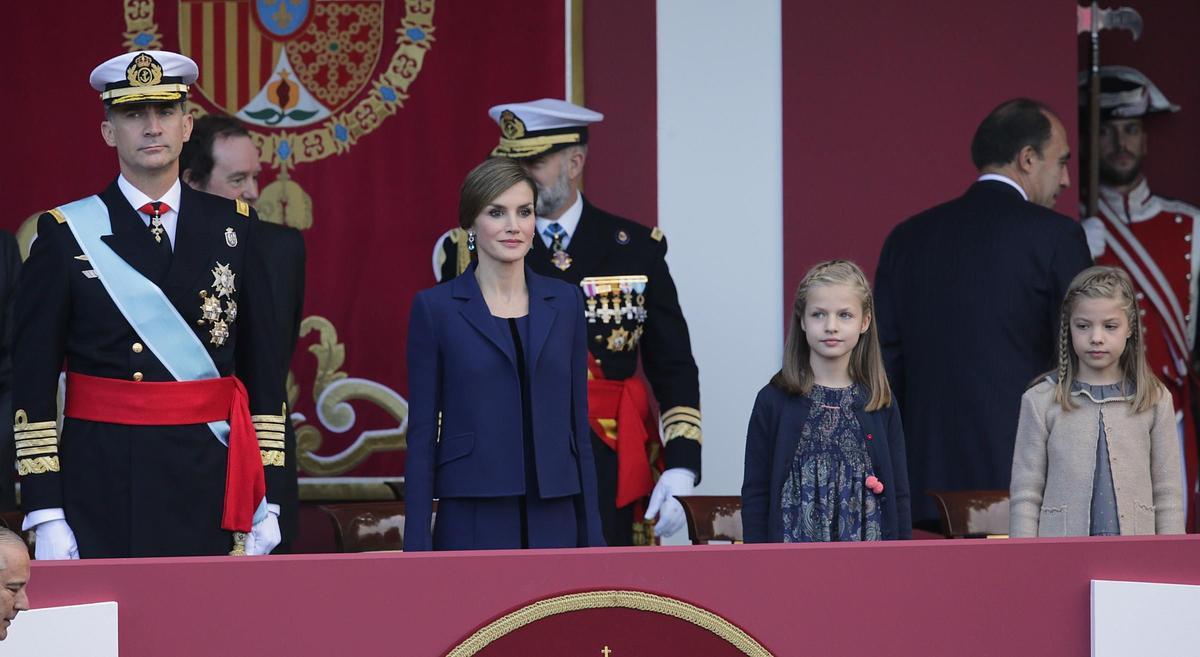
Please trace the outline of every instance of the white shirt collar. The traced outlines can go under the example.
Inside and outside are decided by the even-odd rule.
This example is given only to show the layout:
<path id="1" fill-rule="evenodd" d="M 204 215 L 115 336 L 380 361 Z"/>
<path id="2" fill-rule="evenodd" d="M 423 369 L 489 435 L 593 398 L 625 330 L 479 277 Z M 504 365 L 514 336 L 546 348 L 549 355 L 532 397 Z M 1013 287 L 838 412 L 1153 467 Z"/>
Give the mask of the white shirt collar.
<path id="1" fill-rule="evenodd" d="M 996 181 L 1005 183 L 1011 186 L 1019 192 L 1025 201 L 1029 201 L 1029 197 L 1025 191 L 1017 182 L 1006 176 L 994 173 L 988 173 L 980 176 L 976 181 Z"/>
<path id="2" fill-rule="evenodd" d="M 546 227 L 555 221 L 563 227 L 566 232 L 562 242 L 565 249 L 578 226 L 583 210 L 583 201 L 581 193 L 577 192 L 576 200 L 564 213 L 558 220 L 552 220 L 539 217 L 536 220 L 536 227 L 538 234 L 548 248 L 552 241 L 545 234 Z"/>
<path id="3" fill-rule="evenodd" d="M 177 177 L 170 189 L 159 199 L 152 199 L 134 186 L 121 173 L 117 180 L 118 187 L 127 200 L 146 226 L 149 227 L 151 219 L 149 215 L 138 210 L 146 204 L 157 200 L 166 204 L 171 210 L 159 216 L 173 248 L 174 245 L 179 207 L 181 196 L 181 183 Z"/>

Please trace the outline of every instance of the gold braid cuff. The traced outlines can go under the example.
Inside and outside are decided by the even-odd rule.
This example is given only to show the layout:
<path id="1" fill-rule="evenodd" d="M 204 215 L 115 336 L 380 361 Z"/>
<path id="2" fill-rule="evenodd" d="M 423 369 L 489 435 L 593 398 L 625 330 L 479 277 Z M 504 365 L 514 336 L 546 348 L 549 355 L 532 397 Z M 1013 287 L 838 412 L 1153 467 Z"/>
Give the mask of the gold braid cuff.
<path id="1" fill-rule="evenodd" d="M 260 449 L 260 453 L 263 466 L 279 466 L 281 467 L 285 465 L 285 454 L 283 451 L 273 450 L 266 450 Z"/>
<path id="2" fill-rule="evenodd" d="M 664 431 L 664 444 L 676 438 L 684 438 L 702 443 L 701 416 L 699 409 L 682 406 L 676 406 L 664 412 L 661 417 Z"/>

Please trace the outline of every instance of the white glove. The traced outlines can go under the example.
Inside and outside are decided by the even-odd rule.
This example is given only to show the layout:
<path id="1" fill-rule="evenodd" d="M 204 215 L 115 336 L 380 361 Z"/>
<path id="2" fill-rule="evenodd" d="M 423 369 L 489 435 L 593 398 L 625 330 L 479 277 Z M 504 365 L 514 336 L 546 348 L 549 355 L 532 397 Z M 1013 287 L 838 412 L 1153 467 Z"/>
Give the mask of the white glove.
<path id="1" fill-rule="evenodd" d="M 674 496 L 690 496 L 694 490 L 695 474 L 687 468 L 671 468 L 662 473 L 651 495 L 645 516 L 645 520 L 652 520 L 657 516 L 654 532 L 657 537 L 669 537 L 681 529 L 685 523 L 685 515 L 681 504 Z"/>
<path id="2" fill-rule="evenodd" d="M 35 556 L 36 560 L 52 560 L 79 559 L 79 555 L 75 536 L 65 519 L 54 519 L 36 525 Z"/>
<path id="3" fill-rule="evenodd" d="M 1091 256 L 1095 259 L 1104 254 L 1106 250 L 1105 238 L 1107 233 L 1107 229 L 1103 221 L 1097 217 L 1089 217 L 1081 220 L 1081 225 L 1084 231 Z"/>
<path id="4" fill-rule="evenodd" d="M 268 555 L 281 541 L 281 534 L 278 521 L 278 508 L 272 509 L 273 505 L 268 505 L 268 512 L 265 518 L 258 523 L 254 524 L 246 540 L 245 550 L 247 556 Z"/>

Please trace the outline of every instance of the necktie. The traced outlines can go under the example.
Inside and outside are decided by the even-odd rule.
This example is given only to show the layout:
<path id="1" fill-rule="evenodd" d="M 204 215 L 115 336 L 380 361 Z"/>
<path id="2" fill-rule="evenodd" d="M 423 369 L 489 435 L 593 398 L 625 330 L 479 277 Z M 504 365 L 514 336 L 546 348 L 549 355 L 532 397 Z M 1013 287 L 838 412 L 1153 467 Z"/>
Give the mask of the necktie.
<path id="1" fill-rule="evenodd" d="M 551 222 L 542 233 L 547 237 L 551 239 L 551 243 L 550 247 L 552 263 L 562 271 L 567 270 L 571 264 L 571 259 L 564 249 L 563 242 L 567 234 L 562 225 L 557 222 Z"/>
<path id="2" fill-rule="evenodd" d="M 165 203 L 157 201 L 147 203 L 140 208 L 139 211 L 151 217 L 150 231 L 157 243 L 163 243 L 166 232 L 161 219 L 162 214 L 170 211 L 171 208 Z"/>
<path id="3" fill-rule="evenodd" d="M 550 247 L 551 252 L 558 252 L 563 250 L 563 241 L 566 236 L 566 231 L 560 223 L 554 222 L 548 225 L 544 231 L 544 235 L 552 240 Z"/>

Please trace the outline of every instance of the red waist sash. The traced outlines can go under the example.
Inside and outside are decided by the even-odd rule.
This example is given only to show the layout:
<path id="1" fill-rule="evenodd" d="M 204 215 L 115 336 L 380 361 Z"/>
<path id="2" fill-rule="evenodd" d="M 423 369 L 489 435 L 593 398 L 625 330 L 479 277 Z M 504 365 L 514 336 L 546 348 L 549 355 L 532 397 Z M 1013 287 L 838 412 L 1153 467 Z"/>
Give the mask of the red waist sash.
<path id="1" fill-rule="evenodd" d="M 251 529 L 255 510 L 266 495 L 265 477 L 246 391 L 241 381 L 234 377 L 178 382 L 138 382 L 97 377 L 68 372 L 67 395 L 64 415 L 76 419 L 125 425 L 156 426 L 197 424 L 225 420 L 230 424 L 222 529 L 247 533 Z"/>
<path id="2" fill-rule="evenodd" d="M 589 370 L 592 376 L 588 381 L 589 424 L 596 435 L 617 453 L 618 470 L 616 498 L 616 507 L 624 507 L 650 494 L 653 487 L 650 465 L 646 444 L 650 439 L 658 440 L 657 420 L 652 413 L 648 391 L 642 380 L 636 376 L 621 380 L 603 379 L 603 373 L 589 353 Z M 616 438 L 610 437 L 600 420 L 616 420 Z"/>

